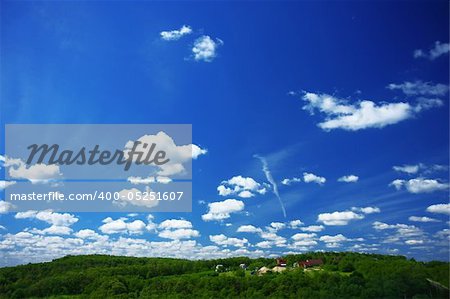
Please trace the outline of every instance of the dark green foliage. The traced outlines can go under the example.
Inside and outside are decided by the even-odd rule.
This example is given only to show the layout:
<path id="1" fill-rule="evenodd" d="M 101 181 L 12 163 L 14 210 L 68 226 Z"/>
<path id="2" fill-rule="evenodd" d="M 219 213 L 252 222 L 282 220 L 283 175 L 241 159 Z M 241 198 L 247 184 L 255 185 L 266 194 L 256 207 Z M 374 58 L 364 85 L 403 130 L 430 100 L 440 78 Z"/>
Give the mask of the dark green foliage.
<path id="1" fill-rule="evenodd" d="M 309 259 L 322 259 L 324 264 L 320 270 L 304 270 L 292 268 L 280 274 L 268 273 L 262 276 L 250 275 L 251 271 L 262 266 L 272 267 L 276 262 L 272 259 L 251 259 L 243 257 L 214 260 L 191 261 L 178 259 L 118 257 L 98 255 L 82 256 L 68 256 L 49 263 L 33 264 L 0 269 L 0 298 L 28 298 L 32 297 L 69 298 L 263 298 L 267 297 L 280 298 L 448 298 L 449 272 L 449 264 L 442 262 L 419 262 L 399 256 L 390 256 L 332 252 L 330 253 L 311 253 L 299 255 L 289 255 L 285 257 L 289 266 L 298 261 Z M 214 271 L 217 264 L 222 264 L 228 271 L 220 274 Z M 248 271 L 239 268 L 240 263 L 248 265 Z M 426 280 L 431 279 L 432 283 Z"/>

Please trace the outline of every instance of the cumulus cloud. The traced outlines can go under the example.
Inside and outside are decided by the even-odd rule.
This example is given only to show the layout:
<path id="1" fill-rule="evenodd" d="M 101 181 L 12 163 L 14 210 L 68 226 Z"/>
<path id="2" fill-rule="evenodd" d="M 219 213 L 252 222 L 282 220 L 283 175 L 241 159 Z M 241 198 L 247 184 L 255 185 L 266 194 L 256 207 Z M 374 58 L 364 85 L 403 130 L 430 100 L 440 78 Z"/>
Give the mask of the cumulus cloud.
<path id="1" fill-rule="evenodd" d="M 318 217 L 317 221 L 320 222 L 324 223 L 326 225 L 334 226 L 338 226 L 347 225 L 350 221 L 363 219 L 364 215 L 356 213 L 352 211 L 345 211 L 341 212 L 337 211 L 336 212 L 330 213 L 323 213 L 318 215 Z"/>
<path id="2" fill-rule="evenodd" d="M 77 237 L 83 239 L 97 240 L 101 241 L 105 241 L 109 239 L 110 238 L 106 235 L 101 235 L 94 231 L 95 230 L 87 229 L 83 229 L 73 234 Z"/>
<path id="3" fill-rule="evenodd" d="M 157 176 L 166 177 L 185 173 L 185 169 L 184 164 L 188 163 L 193 159 L 197 159 L 198 157 L 207 153 L 207 149 L 202 149 L 196 144 L 177 145 L 171 136 L 162 131 L 161 131 L 154 135 L 145 135 L 135 140 L 141 143 L 135 147 L 137 151 L 144 152 L 144 157 L 150 148 L 143 146 L 146 144 L 157 144 L 157 150 L 164 151 L 168 159 L 170 159 L 169 162 L 158 166 Z M 136 142 L 130 141 L 125 145 L 124 153 L 124 157 L 128 159 L 128 154 L 132 149 L 135 143 Z"/>
<path id="4" fill-rule="evenodd" d="M 217 49 L 221 46 L 223 45 L 223 41 L 219 39 L 213 40 L 210 36 L 206 35 L 204 35 L 195 40 L 192 50 L 193 56 L 196 61 L 200 61 L 211 62 L 217 55 Z"/>
<path id="5" fill-rule="evenodd" d="M 15 184 L 16 182 L 14 181 L 10 181 L 0 180 L 0 190 L 3 190 L 8 187 Z"/>
<path id="6" fill-rule="evenodd" d="M 433 46 L 433 47 L 428 50 L 416 49 L 413 54 L 414 58 L 426 58 L 430 60 L 433 60 L 441 56 L 446 54 L 450 51 L 450 47 L 449 43 L 441 43 L 440 41 L 436 41 Z"/>
<path id="7" fill-rule="evenodd" d="M 166 229 L 189 229 L 193 227 L 191 222 L 186 220 L 180 219 L 169 219 L 165 220 L 159 224 L 158 228 L 161 229 L 165 230 Z"/>
<path id="8" fill-rule="evenodd" d="M 27 166 L 25 162 L 20 159 L 11 159 L 7 157 L 5 159 L 4 166 L 8 168 L 8 172 L 11 178 L 18 179 L 25 179 L 29 180 L 32 184 L 42 183 L 46 183 L 51 182 L 63 176 L 58 165 L 54 164 L 47 165 L 42 163 L 40 164 L 29 165 Z"/>
<path id="9" fill-rule="evenodd" d="M 286 178 L 281 181 L 281 184 L 286 185 L 291 185 L 293 183 L 297 183 L 302 181 L 301 178 L 295 177 L 291 178 Z"/>
<path id="10" fill-rule="evenodd" d="M 308 239 L 312 239 L 316 237 L 318 235 L 314 233 L 296 233 L 298 234 L 294 234 L 291 238 L 296 241 Z"/>
<path id="11" fill-rule="evenodd" d="M 407 240 L 413 238 L 421 237 L 425 236 L 423 230 L 413 225 L 408 225 L 399 223 L 395 224 L 389 224 L 377 221 L 373 223 L 373 228 L 378 231 L 389 230 L 394 230 L 395 234 L 388 237 L 383 243 L 397 243 L 403 240 Z"/>
<path id="12" fill-rule="evenodd" d="M 308 226 L 300 228 L 300 230 L 304 231 L 305 232 L 319 232 L 325 229 L 326 228 L 322 225 L 312 225 Z"/>
<path id="13" fill-rule="evenodd" d="M 368 206 L 370 207 L 352 207 L 352 210 L 358 212 L 360 212 L 366 214 L 380 213 L 381 210 L 377 207 L 372 207 Z"/>
<path id="14" fill-rule="evenodd" d="M 449 88 L 448 85 L 442 84 L 434 84 L 430 82 L 425 82 L 419 80 L 412 82 L 406 81 L 400 84 L 396 84 L 392 83 L 387 86 L 388 89 L 393 90 L 398 90 L 402 91 L 405 95 L 410 96 L 422 95 L 423 96 L 429 95 L 430 96 L 442 96 L 447 93 Z"/>
<path id="15" fill-rule="evenodd" d="M 450 184 L 441 182 L 436 179 L 419 178 L 407 180 L 397 179 L 391 182 L 389 185 L 394 187 L 398 190 L 405 188 L 408 192 L 413 193 L 429 193 L 437 191 L 447 190 Z"/>
<path id="16" fill-rule="evenodd" d="M 202 219 L 205 221 L 218 221 L 230 218 L 230 214 L 239 212 L 243 210 L 245 206 L 243 201 L 232 199 L 228 199 L 223 201 L 210 203 L 208 205 L 208 210 L 207 214 L 202 215 Z"/>
<path id="17" fill-rule="evenodd" d="M 358 181 L 359 179 L 359 177 L 355 175 L 345 175 L 347 176 L 343 176 L 338 179 L 339 182 L 354 183 Z"/>
<path id="18" fill-rule="evenodd" d="M 239 176 L 235 176 L 228 180 L 222 181 L 221 184 L 217 188 L 219 195 L 224 196 L 232 195 L 236 195 L 242 198 L 249 198 L 254 196 L 257 194 L 265 194 L 267 189 L 250 177 L 244 177 L 240 175 Z"/>
<path id="19" fill-rule="evenodd" d="M 427 207 L 426 211 L 432 213 L 438 213 L 443 214 L 450 215 L 450 204 L 448 203 L 444 204 L 438 204 L 432 205 L 428 207 Z"/>
<path id="20" fill-rule="evenodd" d="M 317 235 L 314 233 L 296 233 L 298 234 L 294 234 L 291 238 L 294 242 L 292 242 L 289 246 L 289 248 L 296 248 L 301 247 L 306 249 L 306 248 L 317 245 L 317 243 L 316 239 Z"/>
<path id="21" fill-rule="evenodd" d="M 316 183 L 320 185 L 324 184 L 326 182 L 326 178 L 320 176 L 314 175 L 316 174 L 304 172 L 303 175 L 303 179 L 305 183 L 309 183 L 312 182 Z"/>
<path id="22" fill-rule="evenodd" d="M 99 227 L 100 231 L 106 234 L 123 234 L 138 235 L 143 233 L 146 227 L 145 223 L 140 220 L 135 220 L 131 222 L 127 222 L 127 218 L 121 218 L 114 220 L 110 217 L 108 217 L 102 221 L 105 223 Z"/>
<path id="23" fill-rule="evenodd" d="M 417 103 L 416 105 L 412 105 L 406 102 L 392 103 L 384 103 L 378 104 L 368 100 L 360 101 L 354 104 L 349 104 L 347 100 L 337 98 L 331 95 L 305 92 L 302 98 L 307 104 L 303 105 L 303 109 L 309 111 L 312 115 L 316 109 L 326 116 L 325 120 L 317 125 L 325 131 L 336 129 L 341 129 L 353 131 L 369 128 L 382 128 L 388 125 L 394 124 L 412 117 L 420 111 L 438 106 L 442 106 L 442 101 L 437 101 L 434 99 L 423 99 L 421 103 Z"/>
<path id="24" fill-rule="evenodd" d="M 173 240 L 188 239 L 198 237 L 200 236 L 200 234 L 197 230 L 189 229 L 174 229 L 172 230 L 164 230 L 159 233 L 158 236 L 162 238 L 173 239 Z"/>
<path id="25" fill-rule="evenodd" d="M 297 229 L 301 226 L 305 224 L 300 220 L 296 219 L 298 220 L 293 220 L 289 222 L 289 227 L 292 229 Z"/>
<path id="26" fill-rule="evenodd" d="M 281 247 L 285 247 L 286 245 L 286 238 L 280 236 L 274 232 L 270 231 L 264 231 L 260 233 L 260 237 L 265 240 L 271 242 L 272 246 Z"/>
<path id="27" fill-rule="evenodd" d="M 265 230 L 259 228 L 252 225 L 246 225 L 240 226 L 237 230 L 237 232 L 244 233 L 253 233 L 258 234 L 261 238 L 265 240 L 265 241 L 259 243 L 254 246 L 264 248 L 269 248 L 274 246 L 279 247 L 286 247 L 286 238 L 283 237 L 277 234 L 277 230 L 278 231 L 288 226 L 284 223 L 278 222 L 272 222 L 270 225 L 265 227 Z"/>
<path id="28" fill-rule="evenodd" d="M 69 227 L 65 226 L 61 226 L 53 225 L 49 227 L 41 230 L 39 229 L 33 228 L 35 229 L 30 230 L 32 233 L 45 235 L 45 234 L 52 235 L 67 235 L 71 234 L 73 230 Z"/>
<path id="29" fill-rule="evenodd" d="M 325 243 L 325 246 L 329 248 L 337 248 L 341 246 L 343 242 L 349 241 L 351 240 L 341 234 L 338 234 L 333 236 L 329 235 L 325 235 L 320 237 L 319 240 Z"/>
<path id="30" fill-rule="evenodd" d="M 425 222 L 423 223 L 430 222 L 440 222 L 439 220 L 432 218 L 424 216 L 421 217 L 417 216 L 411 216 L 408 218 L 410 221 L 417 222 Z"/>
<path id="31" fill-rule="evenodd" d="M 425 242 L 422 240 L 418 240 L 410 239 L 412 240 L 407 240 L 406 239 L 405 244 L 410 245 L 417 245 L 422 244 Z"/>
<path id="32" fill-rule="evenodd" d="M 401 166 L 393 166 L 393 168 L 395 171 L 402 172 L 409 174 L 414 174 L 418 172 L 420 166 L 418 165 L 405 165 Z"/>
<path id="33" fill-rule="evenodd" d="M 66 213 L 60 213 L 54 212 L 50 210 L 42 211 L 35 211 L 31 210 L 29 211 L 16 213 L 15 218 L 18 219 L 35 219 L 46 222 L 52 225 L 57 226 L 70 226 L 79 221 L 79 219 L 72 214 Z"/>
<path id="34" fill-rule="evenodd" d="M 214 259 L 241 256 L 258 257 L 265 255 L 265 252 L 258 249 L 252 250 L 242 247 L 237 247 L 225 245 L 221 246 L 212 245 L 204 246 L 193 240 L 152 241 L 143 238 L 108 235 L 99 235 L 92 230 L 86 229 L 78 232 L 70 236 L 43 235 L 24 231 L 13 234 L 5 234 L 0 237 L 0 253 L 4 259 L 0 259 L 1 266 L 27 263 L 32 262 L 40 262 L 47 261 L 67 255 L 94 254 L 110 254 L 118 256 L 153 257 L 168 257 L 188 259 Z M 222 240 L 222 243 L 234 243 L 240 245 L 232 239 L 227 242 Z"/>
<path id="35" fill-rule="evenodd" d="M 419 164 L 406 164 L 402 166 L 393 166 L 393 169 L 398 172 L 402 172 L 408 174 L 416 174 L 420 171 L 424 174 L 428 174 L 440 171 L 447 171 L 449 166 L 436 164 L 432 165 L 426 165 L 422 163 L 417 163 Z"/>
<path id="36" fill-rule="evenodd" d="M 266 229 L 271 232 L 276 232 L 285 228 L 286 228 L 286 224 L 281 222 L 272 222 Z"/>
<path id="37" fill-rule="evenodd" d="M 244 247 L 247 243 L 248 245 L 248 240 L 244 238 L 243 239 L 228 237 L 223 234 L 218 234 L 220 235 L 210 235 L 209 237 L 210 241 L 217 244 L 218 245 L 225 246 Z"/>
<path id="38" fill-rule="evenodd" d="M 255 246 L 261 248 L 267 249 L 272 248 L 273 244 L 272 242 L 268 241 L 262 241 L 257 243 L 256 242 Z"/>
<path id="39" fill-rule="evenodd" d="M 184 25 L 179 29 L 178 30 L 164 31 L 160 32 L 160 37 L 164 40 L 168 41 L 172 41 L 177 40 L 186 35 L 188 35 L 192 33 L 192 30 L 190 26 Z"/>
<path id="40" fill-rule="evenodd" d="M 5 214 L 11 211 L 14 207 L 14 205 L 9 202 L 3 201 L 4 200 L 0 201 L 0 214 Z"/>
<path id="41" fill-rule="evenodd" d="M 262 229 L 260 228 L 258 228 L 252 225 L 241 225 L 237 230 L 237 232 L 252 233 L 261 233 L 262 231 Z"/>

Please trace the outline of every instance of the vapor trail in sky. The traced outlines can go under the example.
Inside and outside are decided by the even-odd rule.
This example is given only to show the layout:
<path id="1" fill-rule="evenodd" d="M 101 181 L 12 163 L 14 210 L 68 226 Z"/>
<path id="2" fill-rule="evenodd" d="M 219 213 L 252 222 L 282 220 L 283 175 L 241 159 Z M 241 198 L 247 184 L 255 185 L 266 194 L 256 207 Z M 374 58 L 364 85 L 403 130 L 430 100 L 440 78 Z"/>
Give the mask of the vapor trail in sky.
<path id="1" fill-rule="evenodd" d="M 281 207 L 283 214 L 285 218 L 287 217 L 285 208 L 278 191 L 278 187 L 276 182 L 273 177 L 268 166 L 267 160 L 263 157 L 258 155 L 254 155 L 254 157 L 260 160 L 262 164 L 263 168 L 262 169 L 267 179 L 270 182 L 271 186 L 272 184 L 273 192 L 276 196 L 277 197 Z"/>

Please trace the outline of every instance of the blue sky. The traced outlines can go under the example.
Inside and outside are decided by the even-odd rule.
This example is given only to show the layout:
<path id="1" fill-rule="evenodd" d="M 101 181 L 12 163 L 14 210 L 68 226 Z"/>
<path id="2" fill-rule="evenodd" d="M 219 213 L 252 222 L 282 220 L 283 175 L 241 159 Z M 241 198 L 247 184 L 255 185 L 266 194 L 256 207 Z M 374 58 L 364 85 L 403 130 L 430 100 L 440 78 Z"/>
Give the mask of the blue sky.
<path id="1" fill-rule="evenodd" d="M 174 2 L 1 2 L 1 125 L 18 123 L 193 124 L 193 143 L 208 151 L 193 162 L 193 213 L 160 213 L 135 215 L 98 213 L 41 213 L 17 214 L 1 208 L 0 252 L 4 265 L 44 260 L 70 253 L 102 253 L 147 256 L 157 255 L 202 258 L 237 255 L 266 256 L 315 250 L 348 250 L 406 255 L 420 259 L 448 259 L 449 250 L 448 161 L 449 152 L 448 101 L 448 3 L 444 1 L 394 2 L 250 2 L 215 3 L 199 2 L 180 3 Z M 259 161 L 255 153 L 266 160 L 287 213 L 286 218 Z M 239 191 L 221 196 L 217 187 L 235 188 L 237 182 Z M 353 182 L 340 182 L 339 177 L 356 175 L 347 179 Z M 220 216 L 210 211 L 216 208 L 226 212 Z M 281 181 L 294 178 L 298 180 L 286 185 Z M 44 231 L 54 225 L 57 229 Z M 4 137 L 0 145 L 4 149 Z"/>

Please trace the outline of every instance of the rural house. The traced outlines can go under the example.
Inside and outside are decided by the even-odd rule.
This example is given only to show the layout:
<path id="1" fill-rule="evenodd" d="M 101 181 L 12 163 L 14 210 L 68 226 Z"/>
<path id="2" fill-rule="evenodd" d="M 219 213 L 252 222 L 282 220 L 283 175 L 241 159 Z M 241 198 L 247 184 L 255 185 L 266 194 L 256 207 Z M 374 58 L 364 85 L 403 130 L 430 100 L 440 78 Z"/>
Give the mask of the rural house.
<path id="1" fill-rule="evenodd" d="M 300 267 L 305 269 L 310 267 L 319 266 L 323 265 L 323 261 L 320 259 L 313 259 L 311 260 L 301 261 L 294 263 L 294 267 Z"/>

